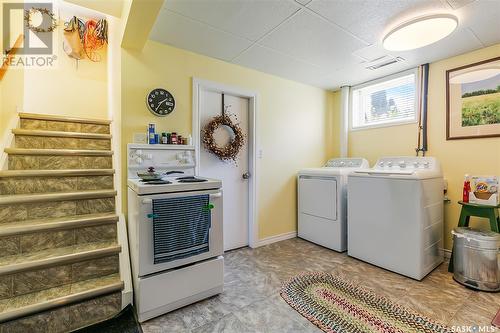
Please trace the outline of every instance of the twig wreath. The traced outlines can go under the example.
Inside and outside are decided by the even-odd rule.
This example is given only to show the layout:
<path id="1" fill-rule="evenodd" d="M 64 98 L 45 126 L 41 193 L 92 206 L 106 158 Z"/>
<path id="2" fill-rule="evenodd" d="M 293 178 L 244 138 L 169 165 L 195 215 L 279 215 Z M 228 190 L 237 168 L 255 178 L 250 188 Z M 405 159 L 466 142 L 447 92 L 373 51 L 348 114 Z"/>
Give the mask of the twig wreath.
<path id="1" fill-rule="evenodd" d="M 233 122 L 230 116 L 226 112 L 224 105 L 224 93 L 222 96 L 223 104 L 223 110 L 222 114 L 215 117 L 204 127 L 202 140 L 206 149 L 210 151 L 220 159 L 224 161 L 237 161 L 238 154 L 245 143 L 245 135 L 238 123 Z M 230 142 L 223 147 L 219 147 L 215 141 L 214 134 L 217 129 L 222 126 L 225 126 L 232 131 L 234 135 Z"/>
<path id="2" fill-rule="evenodd" d="M 57 26 L 57 21 L 53 12 L 52 12 L 46 8 L 34 7 L 24 11 L 24 20 L 26 23 L 26 27 L 30 29 L 31 31 L 40 33 L 41 32 L 53 32 Z M 32 17 L 31 17 L 35 12 L 39 12 L 42 16 L 46 15 L 50 18 L 51 22 L 50 26 L 42 28 L 40 26 L 36 27 L 32 25 Z"/>

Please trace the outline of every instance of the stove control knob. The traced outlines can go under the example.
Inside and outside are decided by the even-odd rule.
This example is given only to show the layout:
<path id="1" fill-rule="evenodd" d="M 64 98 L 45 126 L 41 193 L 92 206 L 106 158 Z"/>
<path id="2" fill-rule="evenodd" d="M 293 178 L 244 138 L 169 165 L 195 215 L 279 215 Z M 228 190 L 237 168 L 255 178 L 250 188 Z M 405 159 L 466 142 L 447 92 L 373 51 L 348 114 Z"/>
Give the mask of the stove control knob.
<path id="1" fill-rule="evenodd" d="M 406 164 L 405 161 L 400 161 L 399 163 L 399 167 L 402 168 L 406 168 Z"/>
<path id="2" fill-rule="evenodd" d="M 345 166 L 345 162 L 343 161 L 341 161 L 340 164 L 341 167 Z"/>
<path id="3" fill-rule="evenodd" d="M 425 168 L 429 168 L 429 162 L 424 162 L 424 166 Z"/>
<path id="4" fill-rule="evenodd" d="M 379 162 L 379 166 L 382 167 L 384 166 L 384 162 L 382 161 L 383 162 Z"/>
<path id="5" fill-rule="evenodd" d="M 387 164 L 388 167 L 392 167 L 392 163 L 390 160 Z"/>
<path id="6" fill-rule="evenodd" d="M 349 162 L 348 165 L 349 167 L 353 167 L 354 165 L 354 163 L 353 162 Z"/>
<path id="7" fill-rule="evenodd" d="M 415 161 L 413 164 L 415 168 L 418 168 L 419 166 L 419 162 Z"/>

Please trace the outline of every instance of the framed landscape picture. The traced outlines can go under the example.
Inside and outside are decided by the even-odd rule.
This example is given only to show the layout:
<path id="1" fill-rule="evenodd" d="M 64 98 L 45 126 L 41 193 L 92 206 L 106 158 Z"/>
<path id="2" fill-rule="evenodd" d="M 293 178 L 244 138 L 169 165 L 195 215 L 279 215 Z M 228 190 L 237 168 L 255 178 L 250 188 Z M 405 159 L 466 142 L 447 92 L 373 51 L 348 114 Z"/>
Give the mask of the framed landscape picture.
<path id="1" fill-rule="evenodd" d="M 500 57 L 487 60 L 453 69 L 446 71 L 447 125 L 447 140 L 488 137 L 500 136 Z"/>

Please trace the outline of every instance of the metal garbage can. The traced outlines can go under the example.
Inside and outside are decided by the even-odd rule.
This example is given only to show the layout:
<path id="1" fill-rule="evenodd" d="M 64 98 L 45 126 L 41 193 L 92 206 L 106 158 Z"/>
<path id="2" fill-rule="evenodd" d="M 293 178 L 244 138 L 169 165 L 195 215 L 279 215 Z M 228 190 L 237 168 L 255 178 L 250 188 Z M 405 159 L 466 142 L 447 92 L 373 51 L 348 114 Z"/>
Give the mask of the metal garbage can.
<path id="1" fill-rule="evenodd" d="M 483 231 L 462 227 L 457 227 L 452 232 L 454 237 L 453 248 L 453 256 L 454 278 L 459 283 L 472 288 L 485 291 L 500 291 L 500 234 L 492 231 Z"/>

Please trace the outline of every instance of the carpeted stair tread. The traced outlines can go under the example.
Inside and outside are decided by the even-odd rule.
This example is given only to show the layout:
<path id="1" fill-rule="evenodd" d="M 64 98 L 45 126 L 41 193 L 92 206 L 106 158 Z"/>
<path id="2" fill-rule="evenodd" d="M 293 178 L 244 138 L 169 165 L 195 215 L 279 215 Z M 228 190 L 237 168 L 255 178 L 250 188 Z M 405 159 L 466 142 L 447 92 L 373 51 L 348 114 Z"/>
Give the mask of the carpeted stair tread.
<path id="1" fill-rule="evenodd" d="M 54 131 L 48 130 L 41 130 L 21 129 L 17 128 L 12 130 L 12 133 L 19 136 L 34 136 L 49 137 L 72 138 L 98 139 L 111 139 L 113 135 L 109 134 L 94 133 L 78 132 Z"/>
<path id="2" fill-rule="evenodd" d="M 51 266 L 81 261 L 89 259 L 102 257 L 119 253 L 122 247 L 114 241 L 100 242 L 80 244 L 67 247 L 55 248 L 29 253 L 25 253 L 2 257 L 0 257 L 0 275 L 4 275 L 11 274 L 15 272 L 31 270 Z"/>
<path id="3" fill-rule="evenodd" d="M 68 229 L 91 226 L 115 223 L 118 221 L 118 216 L 114 213 L 100 213 L 96 214 L 90 214 L 70 216 L 54 218 L 48 218 L 19 221 L 20 222 L 5 223 L 0 225 L 0 237 L 5 236 L 9 236 L 30 233 L 64 229 Z"/>
<path id="4" fill-rule="evenodd" d="M 57 307 L 70 304 L 103 295 L 122 290 L 123 288 L 123 283 L 120 279 L 119 273 L 102 277 L 70 284 L 48 289 L 3 300 L 0 300 L 0 322 L 11 320 Z"/>
<path id="5" fill-rule="evenodd" d="M 113 151 L 109 150 L 101 150 L 67 149 L 40 149 L 18 148 L 5 148 L 5 152 L 10 155 L 40 155 L 63 156 L 109 156 L 113 155 Z"/>
<path id="6" fill-rule="evenodd" d="M 49 193 L 29 194 L 4 195 L 0 195 L 0 206 L 4 205 L 29 203 L 44 202 L 64 201 L 75 200 L 94 199 L 101 198 L 107 198 L 116 196 L 117 191 L 113 190 L 81 190 L 83 191 L 69 192 L 53 192 Z"/>
<path id="7" fill-rule="evenodd" d="M 111 120 L 103 119 L 87 118 L 73 117 L 54 115 L 45 114 L 25 113 L 20 113 L 19 115 L 20 119 L 44 120 L 52 121 L 77 123 L 94 124 L 109 125 L 111 122 Z"/>
<path id="8" fill-rule="evenodd" d="M 57 170 L 8 170 L 0 171 L 0 178 L 31 177 L 50 177 L 85 176 L 96 176 L 113 175 L 116 171 L 113 169 L 59 169 Z"/>

